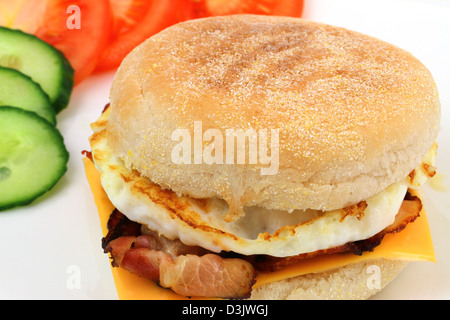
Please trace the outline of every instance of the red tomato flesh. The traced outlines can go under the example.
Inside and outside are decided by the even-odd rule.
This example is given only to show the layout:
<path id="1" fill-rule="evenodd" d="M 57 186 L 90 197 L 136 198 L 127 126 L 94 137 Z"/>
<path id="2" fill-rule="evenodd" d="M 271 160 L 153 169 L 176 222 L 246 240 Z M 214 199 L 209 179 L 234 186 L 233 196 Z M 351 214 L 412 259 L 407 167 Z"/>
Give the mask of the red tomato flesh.
<path id="1" fill-rule="evenodd" d="M 247 13 L 250 14 L 275 15 L 286 16 L 300 17 L 303 9 L 303 0 L 190 0 L 193 4 L 194 7 L 195 17 L 201 17 L 222 15 L 239 14 Z"/>
<path id="2" fill-rule="evenodd" d="M 119 0 L 110 0 L 113 14 L 115 27 L 112 41 L 104 53 L 96 69 L 96 70 L 101 71 L 118 67 L 125 56 L 134 48 L 151 36 L 171 25 L 181 20 L 180 15 L 174 14 L 174 10 L 180 9 L 185 0 L 146 0 L 148 1 L 134 0 L 123 1 Z"/>

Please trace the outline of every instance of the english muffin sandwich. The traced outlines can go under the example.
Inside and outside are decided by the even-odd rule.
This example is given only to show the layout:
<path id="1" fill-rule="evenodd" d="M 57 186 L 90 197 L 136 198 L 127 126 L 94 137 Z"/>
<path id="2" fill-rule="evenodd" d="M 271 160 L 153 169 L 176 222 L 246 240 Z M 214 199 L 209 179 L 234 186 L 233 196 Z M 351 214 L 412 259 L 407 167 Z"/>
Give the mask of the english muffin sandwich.
<path id="1" fill-rule="evenodd" d="M 92 126 L 94 133 L 90 138 L 91 156 L 85 163 L 96 198 L 104 219 L 103 249 L 111 256 L 117 286 L 121 287 L 126 299 L 134 289 L 145 295 L 155 289 L 159 296 L 279 299 L 356 299 L 367 298 L 380 290 L 404 268 L 408 261 L 435 259 L 423 205 L 416 190 L 434 175 L 435 142 L 439 129 L 440 107 L 436 86 L 428 69 L 409 53 L 383 41 L 349 30 L 296 18 L 249 15 L 236 15 L 187 21 L 168 28 L 145 41 L 125 58 L 114 78 L 108 106 Z M 96 170 L 101 186 L 95 182 Z M 136 289 L 143 283 L 146 289 Z"/>

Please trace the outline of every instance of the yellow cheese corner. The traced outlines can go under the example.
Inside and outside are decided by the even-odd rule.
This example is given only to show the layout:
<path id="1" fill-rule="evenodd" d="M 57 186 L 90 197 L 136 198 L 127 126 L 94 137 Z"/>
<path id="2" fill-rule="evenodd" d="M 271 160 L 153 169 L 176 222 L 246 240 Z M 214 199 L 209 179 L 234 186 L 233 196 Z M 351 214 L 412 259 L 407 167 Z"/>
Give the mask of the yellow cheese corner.
<path id="1" fill-rule="evenodd" d="M 426 213 L 423 209 L 418 218 L 401 232 L 393 234 L 387 234 L 380 245 L 371 252 L 367 252 L 360 256 L 352 254 L 341 254 L 325 255 L 305 260 L 275 272 L 259 273 L 256 279 L 255 287 L 271 282 L 310 273 L 324 272 L 350 264 L 381 258 L 398 259 L 413 261 L 436 261 L 432 240 Z M 142 299 L 155 300 L 188 299 L 179 295 L 168 289 L 162 288 L 153 281 L 149 281 L 120 268 L 111 267 L 119 299 L 127 300 L 131 299 L 135 300 Z M 107 221 L 114 207 L 109 200 L 101 185 L 99 173 L 89 158 L 84 158 L 85 171 L 98 209 L 103 235 L 107 235 Z"/>

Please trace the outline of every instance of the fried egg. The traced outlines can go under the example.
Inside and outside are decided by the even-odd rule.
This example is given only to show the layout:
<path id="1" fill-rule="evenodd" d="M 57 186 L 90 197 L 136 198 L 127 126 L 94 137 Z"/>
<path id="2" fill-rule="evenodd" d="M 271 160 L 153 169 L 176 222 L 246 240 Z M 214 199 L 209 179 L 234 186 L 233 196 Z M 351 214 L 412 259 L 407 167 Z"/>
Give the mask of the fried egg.
<path id="1" fill-rule="evenodd" d="M 381 192 L 354 206 L 332 211 L 304 210 L 295 210 L 291 212 L 278 210 L 270 210 L 258 207 L 244 207 L 245 216 L 231 222 L 226 222 L 223 217 L 228 211 L 228 204 L 220 198 L 197 199 L 177 194 L 169 190 L 164 189 L 136 171 L 128 169 L 123 161 L 114 154 L 108 143 L 105 129 L 109 114 L 109 108 L 92 126 L 94 133 L 90 138 L 94 163 L 101 174 L 101 183 L 113 205 L 130 219 L 140 223 L 170 239 L 179 239 L 187 245 L 195 245 L 203 247 L 214 252 L 231 251 L 245 255 L 264 254 L 279 257 L 291 256 L 329 248 L 371 237 L 393 223 L 409 186 L 423 183 L 424 177 L 420 173 L 420 182 L 410 178 L 393 184 Z M 427 161 L 431 163 L 435 156 L 428 154 Z"/>

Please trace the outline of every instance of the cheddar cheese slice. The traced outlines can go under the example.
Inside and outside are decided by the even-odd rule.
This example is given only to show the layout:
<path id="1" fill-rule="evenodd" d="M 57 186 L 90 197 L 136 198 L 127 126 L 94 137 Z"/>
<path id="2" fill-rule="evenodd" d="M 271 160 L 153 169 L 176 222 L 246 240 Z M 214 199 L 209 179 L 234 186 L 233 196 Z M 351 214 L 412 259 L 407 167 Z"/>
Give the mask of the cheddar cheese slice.
<path id="1" fill-rule="evenodd" d="M 422 209 L 418 218 L 401 232 L 386 235 L 380 245 L 371 252 L 366 252 L 360 256 L 352 254 L 338 254 L 324 255 L 302 261 L 275 272 L 262 272 L 257 275 L 255 287 L 268 283 L 306 274 L 328 271 L 350 264 L 381 258 L 414 261 L 436 261 L 430 230 L 425 210 Z M 142 299 L 153 300 L 184 299 L 188 298 L 177 294 L 169 289 L 162 288 L 152 281 L 146 280 L 123 269 L 111 266 L 114 280 L 119 299 L 128 300 L 138 300 Z M 109 200 L 101 185 L 100 174 L 91 160 L 87 157 L 83 159 L 88 180 L 98 211 L 104 237 L 107 233 L 107 222 L 114 207 Z"/>

